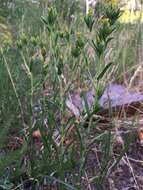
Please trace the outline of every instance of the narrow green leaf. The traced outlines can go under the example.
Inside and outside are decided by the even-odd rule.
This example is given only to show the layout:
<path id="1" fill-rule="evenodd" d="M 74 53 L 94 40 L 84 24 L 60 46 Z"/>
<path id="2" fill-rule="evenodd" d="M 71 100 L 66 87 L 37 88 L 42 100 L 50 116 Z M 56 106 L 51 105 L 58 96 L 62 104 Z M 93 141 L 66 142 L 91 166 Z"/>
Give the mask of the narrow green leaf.
<path id="1" fill-rule="evenodd" d="M 48 25 L 48 23 L 45 17 L 43 16 L 41 16 L 41 20 L 42 20 L 44 24 Z"/>
<path id="2" fill-rule="evenodd" d="M 110 67 L 113 63 L 114 62 L 109 62 L 111 63 L 108 63 L 97 77 L 97 80 L 99 80 L 103 77 L 106 72 Z"/>
<path id="3" fill-rule="evenodd" d="M 90 108 L 89 107 L 87 98 L 85 93 L 83 91 L 81 94 L 81 98 L 83 98 L 84 102 L 84 107 L 87 114 L 90 115 Z"/>

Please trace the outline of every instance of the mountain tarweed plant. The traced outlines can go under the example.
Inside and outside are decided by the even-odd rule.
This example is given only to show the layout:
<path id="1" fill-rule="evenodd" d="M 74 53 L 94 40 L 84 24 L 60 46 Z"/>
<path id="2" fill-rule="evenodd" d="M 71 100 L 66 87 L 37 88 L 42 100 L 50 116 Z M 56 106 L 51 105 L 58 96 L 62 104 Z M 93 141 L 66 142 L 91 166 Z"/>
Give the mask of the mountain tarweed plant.
<path id="1" fill-rule="evenodd" d="M 94 137 L 91 137 L 92 128 L 96 128 L 98 122 L 93 119 L 95 111 L 99 109 L 98 105 L 98 101 L 103 89 L 107 83 L 105 79 L 108 74 L 110 69 L 113 65 L 112 61 L 106 62 L 106 58 L 110 44 L 114 38 L 114 33 L 116 30 L 116 22 L 120 15 L 120 10 L 115 7 L 104 7 L 104 11 L 102 17 L 97 19 L 91 12 L 82 19 L 82 28 L 86 24 L 85 32 L 79 26 L 79 17 L 75 18 L 75 21 L 70 23 L 65 21 L 61 25 L 60 14 L 55 5 L 48 8 L 46 15 L 40 16 L 44 26 L 44 31 L 38 35 L 32 36 L 22 33 L 15 44 L 18 60 L 18 72 L 16 76 L 11 72 L 10 59 L 8 59 L 8 52 L 1 49 L 2 62 L 7 72 L 7 77 L 10 81 L 17 103 L 16 111 L 14 118 L 18 115 L 18 125 L 22 126 L 21 134 L 23 140 L 22 147 L 14 152 L 10 153 L 2 169 L 11 164 L 10 157 L 16 159 L 15 168 L 11 172 L 12 177 L 11 181 L 20 177 L 22 183 L 21 188 L 25 181 L 29 180 L 33 189 L 40 188 L 41 184 L 46 186 L 50 189 L 54 184 L 57 189 L 66 189 L 70 190 L 81 189 L 88 184 L 83 180 L 85 176 L 88 157 L 93 145 L 96 143 L 101 147 L 103 154 L 100 167 L 93 169 L 93 176 L 89 179 L 89 183 L 94 183 L 98 189 L 102 189 L 104 180 L 112 160 L 113 137 L 110 131 L 105 131 L 101 134 L 94 134 Z M 97 95 L 93 108 L 89 107 L 84 93 L 84 89 L 81 95 L 85 103 L 85 108 L 79 119 L 71 114 L 66 106 L 66 100 L 74 89 L 91 88 L 85 84 L 87 80 L 91 82 Z M 86 118 L 87 114 L 89 118 L 88 127 L 85 129 Z M 88 53 L 88 49 L 92 49 L 92 57 Z M 11 185 L 11 183 L 6 181 L 6 185 Z M 111 125 L 110 129 L 115 126 Z"/>

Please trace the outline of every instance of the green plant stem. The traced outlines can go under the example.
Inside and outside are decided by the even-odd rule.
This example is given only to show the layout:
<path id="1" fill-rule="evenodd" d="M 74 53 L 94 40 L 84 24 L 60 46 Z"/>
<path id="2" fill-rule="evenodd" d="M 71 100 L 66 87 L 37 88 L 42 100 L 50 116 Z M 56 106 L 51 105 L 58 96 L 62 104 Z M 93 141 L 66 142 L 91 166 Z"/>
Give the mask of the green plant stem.
<path id="1" fill-rule="evenodd" d="M 22 104 L 19 97 L 15 84 L 12 76 L 11 73 L 10 69 L 4 54 L 3 51 L 2 47 L 1 49 L 1 53 L 4 61 L 5 66 L 9 76 L 13 89 L 18 102 L 20 109 L 22 122 L 24 129 L 26 126 L 24 119 L 24 112 L 22 106 Z"/>
<path id="2" fill-rule="evenodd" d="M 33 145 L 32 134 L 35 124 L 33 120 L 33 99 L 34 91 L 33 76 L 32 71 L 31 73 L 29 67 L 27 63 L 24 55 L 22 51 L 21 54 L 26 70 L 26 72 L 28 76 L 30 79 L 30 117 L 29 130 L 28 145 L 29 143 L 28 153 L 31 166 L 31 170 L 30 172 L 33 177 L 34 175 L 34 152 L 33 147 L 34 149 Z"/>

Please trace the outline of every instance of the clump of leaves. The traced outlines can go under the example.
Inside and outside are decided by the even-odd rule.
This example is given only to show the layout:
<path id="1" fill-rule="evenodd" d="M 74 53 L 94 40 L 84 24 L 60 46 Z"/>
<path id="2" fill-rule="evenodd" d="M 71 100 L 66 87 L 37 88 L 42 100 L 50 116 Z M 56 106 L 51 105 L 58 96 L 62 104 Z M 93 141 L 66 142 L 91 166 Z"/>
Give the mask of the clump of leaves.
<path id="1" fill-rule="evenodd" d="M 120 14 L 121 12 L 119 8 L 113 7 L 110 5 L 111 6 L 107 6 L 104 12 L 104 16 L 99 20 L 99 28 L 97 32 L 96 38 L 96 42 L 92 41 L 94 49 L 98 56 L 99 57 L 104 54 L 105 51 L 109 42 L 114 38 L 110 36 L 116 29 L 116 25 L 115 25 L 117 21 L 121 14 Z"/>
<path id="2" fill-rule="evenodd" d="M 94 15 L 94 13 L 92 9 L 90 9 L 88 13 L 84 18 L 84 20 L 90 32 L 92 31 L 95 20 Z"/>
<path id="3" fill-rule="evenodd" d="M 81 35 L 83 34 L 79 32 L 77 33 L 76 34 L 76 40 L 74 46 L 73 48 L 72 46 L 72 52 L 71 52 L 73 57 L 75 57 L 75 58 L 79 56 L 81 53 L 85 45 L 85 39 L 83 35 Z"/>
<path id="4" fill-rule="evenodd" d="M 49 31 L 53 28 L 57 20 L 57 15 L 58 17 L 57 12 L 57 11 L 55 7 L 50 7 L 48 10 L 48 12 L 46 16 L 41 16 L 41 19 L 44 23 L 44 25 L 45 23 Z"/>
<path id="5" fill-rule="evenodd" d="M 120 9 L 120 8 L 110 5 L 108 5 L 105 10 L 104 16 L 109 19 L 109 21 L 110 25 L 114 25 L 118 19 L 121 15 L 122 13 Z"/>

